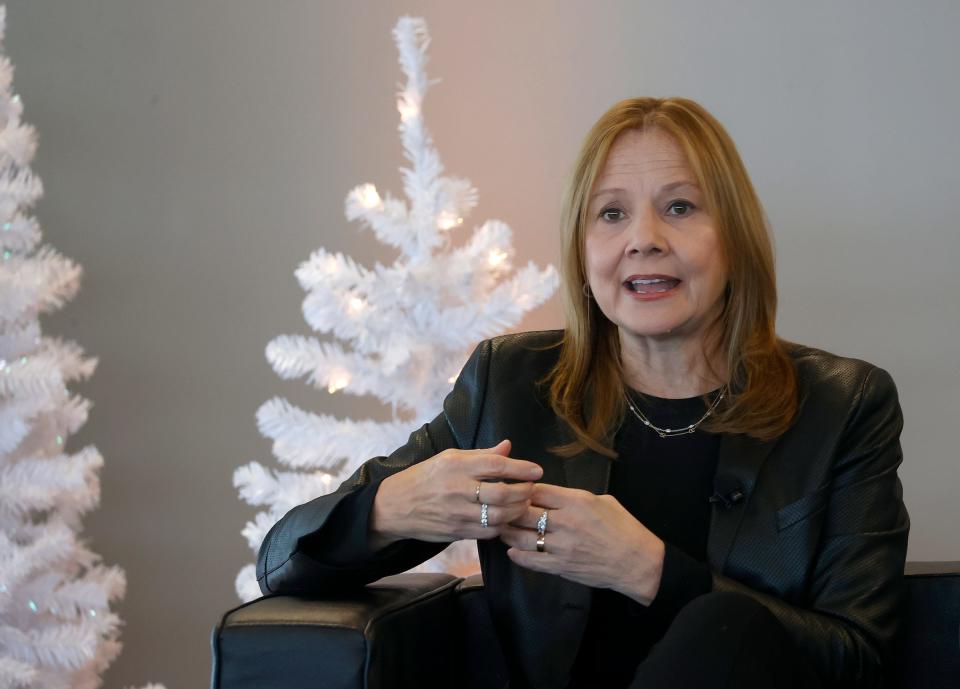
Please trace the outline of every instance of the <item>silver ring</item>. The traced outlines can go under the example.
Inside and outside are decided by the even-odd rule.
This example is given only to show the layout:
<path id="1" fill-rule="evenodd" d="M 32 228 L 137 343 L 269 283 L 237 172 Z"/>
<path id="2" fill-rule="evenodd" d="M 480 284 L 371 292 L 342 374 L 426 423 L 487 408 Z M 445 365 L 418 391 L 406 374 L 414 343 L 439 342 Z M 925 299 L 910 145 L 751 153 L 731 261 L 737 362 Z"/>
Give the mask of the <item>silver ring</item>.
<path id="1" fill-rule="evenodd" d="M 485 503 L 481 503 L 481 514 L 480 523 L 483 528 L 488 528 L 488 505 Z"/>
<path id="2" fill-rule="evenodd" d="M 476 502 L 480 504 L 480 491 L 481 483 L 478 483 L 476 487 L 475 494 Z"/>
<path id="3" fill-rule="evenodd" d="M 545 535 L 540 534 L 536 542 L 537 550 L 539 552 L 545 552 Z"/>
<path id="4" fill-rule="evenodd" d="M 548 519 L 548 510 L 544 509 L 543 513 L 539 517 L 537 525 L 537 532 L 539 536 L 543 536 L 546 532 Z"/>

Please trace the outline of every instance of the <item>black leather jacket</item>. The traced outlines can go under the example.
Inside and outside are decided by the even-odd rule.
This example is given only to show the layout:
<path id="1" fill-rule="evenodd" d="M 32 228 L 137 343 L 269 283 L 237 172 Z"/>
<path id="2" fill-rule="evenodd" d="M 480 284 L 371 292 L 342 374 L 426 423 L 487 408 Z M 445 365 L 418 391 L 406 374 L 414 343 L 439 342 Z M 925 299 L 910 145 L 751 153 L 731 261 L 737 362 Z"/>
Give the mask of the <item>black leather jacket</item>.
<path id="1" fill-rule="evenodd" d="M 879 687 L 885 651 L 896 629 L 903 597 L 902 576 L 910 524 L 896 471 L 902 459 L 899 438 L 903 420 L 894 383 L 887 372 L 868 363 L 798 346 L 792 350 L 801 391 L 801 410 L 791 429 L 775 441 L 761 442 L 739 434 L 722 437 L 716 476 L 742 490 L 744 498 L 727 506 L 714 503 L 706 552 L 715 590 L 742 592 L 760 601 L 774 613 L 829 686 Z M 560 340 L 560 330 L 502 336 L 480 343 L 464 367 L 439 416 L 411 434 L 408 442 L 389 456 L 369 459 L 334 492 L 292 509 L 269 533 L 261 548 L 256 572 L 263 592 L 320 593 L 360 585 L 413 567 L 447 546 L 406 539 L 375 553 L 367 551 L 350 565 L 333 565 L 310 547 L 335 506 L 354 492 L 373 489 L 387 476 L 449 448 L 491 447 L 504 438 L 512 439 L 512 456 L 541 463 L 544 482 L 605 493 L 611 461 L 591 450 L 565 460 L 544 449 L 571 437 L 534 384 L 556 361 L 558 349 L 539 349 Z M 582 584 L 514 565 L 500 539 L 477 541 L 485 590 L 512 676 L 511 687 L 564 688 L 589 613 L 590 589 Z"/>

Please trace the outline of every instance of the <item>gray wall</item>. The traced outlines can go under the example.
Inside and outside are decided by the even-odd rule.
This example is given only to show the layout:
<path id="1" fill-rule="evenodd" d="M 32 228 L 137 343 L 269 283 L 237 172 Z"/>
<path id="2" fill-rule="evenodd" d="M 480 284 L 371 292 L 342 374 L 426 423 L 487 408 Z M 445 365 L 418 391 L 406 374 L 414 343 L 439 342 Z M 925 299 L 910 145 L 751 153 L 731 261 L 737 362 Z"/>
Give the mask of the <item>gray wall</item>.
<path id="1" fill-rule="evenodd" d="M 204 686 L 209 668 L 208 633 L 219 612 L 234 604 L 233 575 L 251 556 L 238 531 L 253 511 L 240 503 L 230 483 L 234 467 L 251 460 L 271 461 L 269 445 L 255 430 L 254 411 L 276 393 L 319 411 L 360 417 L 380 413 L 371 400 L 327 396 L 275 377 L 262 354 L 267 341 L 280 333 L 306 333 L 293 269 L 320 245 L 370 263 L 393 256 L 341 216 L 345 192 L 368 180 L 401 194 L 393 91 L 401 78 L 389 32 L 400 13 L 425 15 L 433 35 L 431 73 L 444 79 L 427 100 L 427 119 L 450 172 L 472 178 L 482 196 L 471 222 L 501 217 L 514 227 L 519 261 L 557 262 L 556 224 L 562 179 L 589 124 L 615 100 L 636 94 L 685 95 L 701 101 L 727 125 L 747 162 L 776 231 L 781 295 L 780 330 L 788 338 L 875 362 L 893 372 L 905 411 L 903 481 L 913 520 L 911 559 L 959 559 L 956 442 L 950 438 L 960 410 L 960 368 L 956 363 L 959 235 L 955 219 L 960 155 L 956 2 L 689 0 L 578 2 L 335 2 L 223 0 L 18 0 L 9 4 L 8 50 L 17 68 L 15 83 L 42 138 L 35 165 L 48 190 L 37 211 L 49 242 L 86 266 L 85 286 L 75 301 L 45 324 L 48 331 L 76 340 L 101 361 L 94 379 L 78 388 L 96 404 L 90 421 L 70 446 L 95 443 L 104 455 L 102 507 L 85 522 L 92 547 L 127 570 L 125 651 L 105 677 L 108 689 L 160 679 L 170 688 Z M 557 327 L 561 321 L 555 300 L 526 319 L 523 328 Z"/>

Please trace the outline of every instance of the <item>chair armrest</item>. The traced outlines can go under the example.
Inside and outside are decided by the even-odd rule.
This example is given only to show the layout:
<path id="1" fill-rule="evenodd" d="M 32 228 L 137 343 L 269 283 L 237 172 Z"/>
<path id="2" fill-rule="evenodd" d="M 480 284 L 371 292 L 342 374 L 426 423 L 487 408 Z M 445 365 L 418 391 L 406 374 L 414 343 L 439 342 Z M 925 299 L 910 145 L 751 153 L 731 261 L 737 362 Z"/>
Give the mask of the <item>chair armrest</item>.
<path id="1" fill-rule="evenodd" d="M 361 589 L 319 599 L 277 595 L 261 598 L 227 612 L 212 634 L 213 667 L 211 685 L 215 689 L 261 689 L 272 686 L 287 689 L 374 689 L 391 686 L 448 688 L 455 640 L 450 632 L 457 620 L 456 592 L 460 579 L 448 574 L 406 573 L 383 578 Z"/>
<path id="2" fill-rule="evenodd" d="M 899 689 L 922 687 L 926 689 L 955 689 L 960 672 L 960 562 L 908 562 L 905 567 L 906 605 L 903 622 L 894 647 L 890 686 Z"/>
<path id="3" fill-rule="evenodd" d="M 905 568 L 905 576 L 909 577 L 920 576 L 960 576 L 960 561 L 943 561 L 939 562 L 907 562 Z"/>

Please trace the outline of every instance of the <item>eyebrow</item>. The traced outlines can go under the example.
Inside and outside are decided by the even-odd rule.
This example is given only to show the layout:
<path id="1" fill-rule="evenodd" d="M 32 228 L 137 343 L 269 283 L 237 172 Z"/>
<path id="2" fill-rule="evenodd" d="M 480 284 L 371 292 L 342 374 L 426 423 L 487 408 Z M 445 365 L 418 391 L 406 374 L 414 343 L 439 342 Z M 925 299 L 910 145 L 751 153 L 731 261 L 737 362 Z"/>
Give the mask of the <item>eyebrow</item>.
<path id="1" fill-rule="evenodd" d="M 682 187 L 691 187 L 699 190 L 699 185 L 695 182 L 687 180 L 680 180 L 663 186 L 657 193 L 669 192 Z M 628 190 L 619 187 L 615 188 L 606 188 L 592 194 L 589 200 L 591 202 L 596 198 L 605 195 L 617 193 L 624 193 Z"/>

